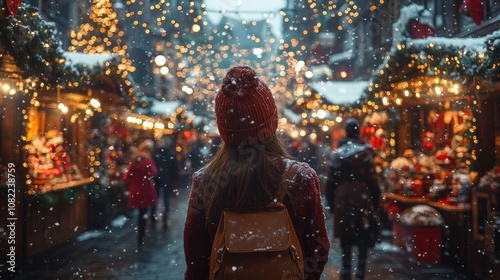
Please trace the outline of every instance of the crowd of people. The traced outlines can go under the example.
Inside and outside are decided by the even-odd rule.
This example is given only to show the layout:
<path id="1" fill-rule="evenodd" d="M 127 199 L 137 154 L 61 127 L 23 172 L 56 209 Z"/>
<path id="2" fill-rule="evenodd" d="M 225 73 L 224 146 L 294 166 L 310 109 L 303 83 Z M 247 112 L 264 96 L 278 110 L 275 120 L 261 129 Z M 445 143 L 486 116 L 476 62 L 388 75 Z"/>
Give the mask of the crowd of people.
<path id="1" fill-rule="evenodd" d="M 170 227 L 168 223 L 170 199 L 175 185 L 187 179 L 190 190 L 187 214 L 184 227 L 184 248 L 187 267 L 184 279 L 215 279 L 223 273 L 227 277 L 241 270 L 248 276 L 257 271 L 247 271 L 245 264 L 233 265 L 231 269 L 219 269 L 224 263 L 222 251 L 231 250 L 227 248 L 215 248 L 227 221 L 222 219 L 227 211 L 242 212 L 263 209 L 277 202 L 287 209 L 294 231 L 298 237 L 298 256 L 302 256 L 294 279 L 319 279 L 328 258 L 330 242 L 325 223 L 325 210 L 334 215 L 334 235 L 330 238 L 340 238 L 343 254 L 341 274 L 342 279 L 351 279 L 352 246 L 358 246 L 358 266 L 355 270 L 356 279 L 364 279 L 367 253 L 377 240 L 377 222 L 376 215 L 380 190 L 375 175 L 373 161 L 373 149 L 359 138 L 359 122 L 353 118 L 346 121 L 346 137 L 341 139 L 339 147 L 333 152 L 308 139 L 301 142 L 284 140 L 277 134 L 278 112 L 272 93 L 251 67 L 245 66 L 235 66 L 228 71 L 215 101 L 215 110 L 219 135 L 207 142 L 198 134 L 193 135 L 184 156 L 179 157 L 174 141 L 166 135 L 156 141 L 147 139 L 138 145 L 136 153 L 130 161 L 125 179 L 129 187 L 128 207 L 138 209 L 138 247 L 143 246 L 146 226 L 149 219 L 153 225 L 160 221 L 165 231 Z M 163 212 L 157 208 L 160 197 L 163 204 Z M 320 176 L 327 178 L 325 184 L 321 184 Z M 323 205 L 323 195 L 327 200 L 328 208 Z M 189 175 L 183 179 L 183 174 Z"/>

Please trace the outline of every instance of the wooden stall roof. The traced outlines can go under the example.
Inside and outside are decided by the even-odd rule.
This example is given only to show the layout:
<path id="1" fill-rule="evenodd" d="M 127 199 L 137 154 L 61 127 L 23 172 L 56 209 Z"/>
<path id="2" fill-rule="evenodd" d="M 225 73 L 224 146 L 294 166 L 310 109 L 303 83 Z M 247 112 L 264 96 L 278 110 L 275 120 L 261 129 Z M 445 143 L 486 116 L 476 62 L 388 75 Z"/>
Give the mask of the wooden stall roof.
<path id="1" fill-rule="evenodd" d="M 446 79 L 459 83 L 464 87 L 462 91 L 463 94 L 473 94 L 474 90 L 467 90 L 475 88 L 477 84 L 485 84 L 493 88 L 499 89 L 500 71 L 500 56 L 493 42 L 500 38 L 500 30 L 487 36 L 478 38 L 451 38 L 431 37 L 424 39 L 411 39 L 407 38 L 392 48 L 374 74 L 367 89 L 364 94 L 368 100 L 375 101 L 387 95 L 379 94 L 386 91 L 395 92 L 401 92 L 405 90 L 397 86 L 403 83 L 424 78 L 436 78 Z"/>

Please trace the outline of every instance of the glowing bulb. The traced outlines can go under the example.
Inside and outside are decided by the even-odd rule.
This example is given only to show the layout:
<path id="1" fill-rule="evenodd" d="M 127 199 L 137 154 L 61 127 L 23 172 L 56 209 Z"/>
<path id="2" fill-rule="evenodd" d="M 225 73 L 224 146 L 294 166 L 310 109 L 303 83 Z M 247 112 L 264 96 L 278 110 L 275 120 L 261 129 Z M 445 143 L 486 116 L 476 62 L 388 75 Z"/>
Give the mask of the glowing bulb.
<path id="1" fill-rule="evenodd" d="M 298 61 L 295 68 L 295 71 L 298 72 L 305 66 L 305 62 L 303 61 Z"/>
<path id="2" fill-rule="evenodd" d="M 383 97 L 382 101 L 385 106 L 388 106 L 389 105 L 389 101 L 387 97 Z"/>
<path id="3" fill-rule="evenodd" d="M 155 123 L 154 126 L 156 129 L 164 129 L 165 125 L 162 123 Z"/>
<path id="4" fill-rule="evenodd" d="M 68 107 L 63 104 L 64 103 L 59 103 L 58 105 L 58 109 L 65 114 L 69 111 Z"/>
<path id="5" fill-rule="evenodd" d="M 161 66 L 165 65 L 166 61 L 167 60 L 165 56 L 161 55 L 157 55 L 159 56 L 156 56 L 154 60 L 156 65 L 160 67 Z"/>
<path id="6" fill-rule="evenodd" d="M 318 109 L 317 115 L 319 119 L 324 119 L 326 116 L 326 111 L 321 109 L 319 111 Z"/>
<path id="7" fill-rule="evenodd" d="M 169 68 L 165 66 L 162 66 L 160 69 L 160 74 L 163 75 L 167 75 L 169 72 Z"/>
<path id="8" fill-rule="evenodd" d="M 192 27 L 192 32 L 196 33 L 200 31 L 201 29 L 200 25 L 196 24 L 195 23 Z"/>
<path id="9" fill-rule="evenodd" d="M 97 109 L 98 108 L 102 105 L 100 103 L 97 99 L 93 98 L 90 101 L 90 105 L 95 108 Z"/>

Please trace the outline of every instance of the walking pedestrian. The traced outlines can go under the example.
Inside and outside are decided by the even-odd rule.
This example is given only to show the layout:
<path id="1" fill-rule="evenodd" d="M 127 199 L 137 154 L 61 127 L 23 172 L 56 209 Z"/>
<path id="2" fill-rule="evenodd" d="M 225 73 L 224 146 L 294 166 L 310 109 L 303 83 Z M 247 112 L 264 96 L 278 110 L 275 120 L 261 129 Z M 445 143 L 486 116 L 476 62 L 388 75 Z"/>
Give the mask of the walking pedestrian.
<path id="1" fill-rule="evenodd" d="M 325 225 L 325 218 L 320 193 L 319 180 L 314 170 L 306 164 L 291 159 L 287 152 L 286 147 L 276 133 L 278 124 L 278 112 L 270 89 L 257 75 L 253 69 L 247 66 L 234 66 L 227 73 L 215 101 L 215 110 L 219 132 L 222 139 L 222 143 L 216 155 L 201 168 L 193 174 L 184 231 L 184 249 L 187 268 L 185 274 L 185 279 L 209 279 L 210 254 L 221 214 L 224 209 L 242 210 L 247 209 L 261 209 L 277 197 L 278 188 L 282 182 L 282 178 L 293 163 L 299 167 L 290 181 L 283 203 L 289 212 L 303 252 L 305 279 L 319 279 L 327 261 L 330 244 Z"/>
<path id="2" fill-rule="evenodd" d="M 147 139 L 139 145 L 136 153 L 132 158 L 127 171 L 125 179 L 129 186 L 129 193 L 128 206 L 131 208 L 137 208 L 139 212 L 138 219 L 138 246 L 141 247 L 144 242 L 145 230 L 147 218 L 147 213 L 148 209 L 156 205 L 157 199 L 157 195 L 154 183 L 154 177 L 159 173 L 151 156 L 154 146 L 154 141 Z"/>
<path id="3" fill-rule="evenodd" d="M 338 148 L 331 154 L 329 164 L 329 172 L 327 180 L 326 198 L 331 212 L 334 216 L 334 237 L 339 238 L 342 251 L 341 279 L 351 279 L 351 270 L 352 250 L 353 246 L 358 246 L 358 265 L 355 275 L 357 279 L 364 279 L 368 250 L 374 246 L 377 239 L 378 229 L 376 215 L 381 191 L 380 190 L 373 162 L 374 153 L 370 145 L 359 138 L 359 123 L 354 117 L 346 120 L 346 136 L 340 140 Z"/>
<path id="4" fill-rule="evenodd" d="M 153 160 L 158 170 L 158 175 L 156 176 L 154 181 L 158 197 L 162 196 L 164 209 L 161 217 L 163 229 L 168 229 L 168 221 L 170 206 L 170 198 L 174 185 L 177 183 L 179 175 L 179 169 L 177 161 L 177 157 L 174 143 L 168 136 L 164 136 L 159 139 L 157 146 L 153 152 Z M 156 211 L 158 210 L 156 205 L 151 208 L 150 220 L 154 229 L 155 222 L 158 220 Z"/>
<path id="5" fill-rule="evenodd" d="M 205 159 L 205 155 L 209 153 L 208 147 L 201 137 L 198 132 L 194 131 L 192 136 L 193 138 L 190 142 L 189 150 L 188 155 L 189 165 L 191 173 L 199 169 L 203 164 Z"/>

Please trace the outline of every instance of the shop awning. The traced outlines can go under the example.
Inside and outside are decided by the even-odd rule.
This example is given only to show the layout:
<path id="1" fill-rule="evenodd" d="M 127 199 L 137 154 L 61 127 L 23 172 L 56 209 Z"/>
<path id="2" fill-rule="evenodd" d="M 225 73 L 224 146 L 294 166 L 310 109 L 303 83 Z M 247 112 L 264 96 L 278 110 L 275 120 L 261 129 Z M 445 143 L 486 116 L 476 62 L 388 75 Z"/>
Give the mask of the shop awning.
<path id="1" fill-rule="evenodd" d="M 327 103 L 338 105 L 348 105 L 355 104 L 361 97 L 366 88 L 370 85 L 368 81 L 329 81 L 327 82 L 321 82 L 309 84 L 310 88 L 316 91 L 324 98 Z"/>

